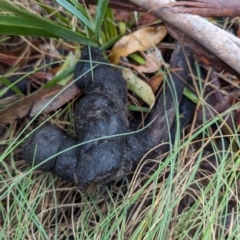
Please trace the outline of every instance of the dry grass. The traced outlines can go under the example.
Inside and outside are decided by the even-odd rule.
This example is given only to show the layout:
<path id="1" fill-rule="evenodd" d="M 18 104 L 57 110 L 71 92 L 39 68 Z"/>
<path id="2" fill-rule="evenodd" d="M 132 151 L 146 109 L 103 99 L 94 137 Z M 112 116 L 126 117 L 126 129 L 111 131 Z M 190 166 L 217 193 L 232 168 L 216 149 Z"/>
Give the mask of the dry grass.
<path id="1" fill-rule="evenodd" d="M 72 236 L 76 239 L 206 239 L 221 239 L 228 232 L 230 240 L 239 235 L 239 227 L 231 224 L 238 214 L 239 194 L 239 160 L 238 153 L 234 150 L 239 143 L 234 142 L 226 150 L 211 152 L 207 152 L 204 143 L 208 142 L 215 144 L 211 138 L 200 139 L 196 141 L 192 131 L 171 153 L 164 162 L 160 163 L 157 171 L 145 176 L 145 181 L 140 171 L 146 162 L 137 169 L 133 177 L 126 179 L 122 182 L 105 188 L 100 188 L 92 192 L 82 192 L 74 186 L 49 174 L 33 171 L 27 166 L 21 158 L 21 151 L 19 147 L 13 148 L 9 155 L 2 160 L 0 177 L 1 197 L 1 235 L 8 239 L 68 239 Z M 15 123 L 10 126 L 8 134 L 1 143 L 2 150 L 6 149 L 19 133 L 20 129 L 26 124 L 21 126 Z M 215 172 L 199 168 L 200 163 L 209 161 L 213 158 L 221 160 Z M 224 217 L 228 214 L 229 227 L 224 228 Z M 236 135 L 228 135 L 227 138 L 236 139 Z M 204 130 L 199 129 L 199 135 Z M 203 147 L 197 148 L 200 143 Z"/>
<path id="2" fill-rule="evenodd" d="M 239 170 L 240 162 L 239 153 L 240 141 L 237 127 L 227 133 L 223 131 L 223 126 L 227 127 L 224 119 L 239 107 L 239 103 L 221 115 L 200 126 L 195 125 L 196 115 L 182 139 L 178 131 L 176 137 L 177 141 L 168 154 L 161 155 L 156 159 L 149 159 L 142 162 L 132 176 L 128 176 L 121 182 L 89 192 L 82 192 L 74 186 L 48 173 L 34 171 L 25 164 L 21 152 L 21 142 L 24 136 L 49 117 L 54 124 L 73 132 L 72 113 L 72 101 L 59 112 L 52 117 L 47 114 L 39 116 L 32 122 L 30 127 L 24 129 L 29 123 L 29 119 L 25 118 L 8 125 L 0 125 L 0 149 L 1 153 L 0 162 L 0 239 L 116 239 L 224 239 L 227 235 L 229 239 L 238 239 L 240 235 L 239 214 Z M 34 12 L 49 17 L 54 15 L 41 11 L 35 1 L 23 1 L 19 3 Z M 30 47 L 36 48 L 33 44 L 33 38 L 19 38 L 24 53 L 21 57 L 26 56 Z M 200 76 L 196 76 L 194 81 L 197 88 L 198 96 L 202 97 L 207 83 L 201 80 Z M 62 13 L 69 18 L 74 29 L 77 25 L 77 19 L 55 5 L 56 13 Z M 141 169 L 145 167 L 149 161 L 156 162 L 157 167 L 143 176 Z M 34 49 L 43 57 L 50 54 L 42 49 Z M 13 101 L 9 97 L 8 101 L 2 99 L 0 103 L 3 107 Z M 50 44 L 55 50 L 60 41 L 51 40 Z M 17 74 L 17 70 L 12 70 L 13 74 Z M 203 99 L 202 104 L 208 105 Z M 14 49 L 10 45 L 8 49 Z"/>

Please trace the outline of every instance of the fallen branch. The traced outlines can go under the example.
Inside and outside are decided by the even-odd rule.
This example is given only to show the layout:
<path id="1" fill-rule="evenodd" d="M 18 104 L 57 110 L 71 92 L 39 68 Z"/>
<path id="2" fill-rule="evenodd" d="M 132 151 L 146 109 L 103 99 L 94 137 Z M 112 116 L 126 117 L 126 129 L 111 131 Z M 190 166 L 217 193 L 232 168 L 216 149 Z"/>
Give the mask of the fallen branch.
<path id="1" fill-rule="evenodd" d="M 173 13 L 173 7 L 166 7 L 165 3 L 166 4 L 175 2 L 171 0 L 131 0 L 131 2 L 136 4 L 145 10 L 153 14 L 157 17 L 163 20 L 169 27 L 173 27 L 177 29 L 191 38 L 218 57 L 240 74 L 240 39 L 229 33 L 212 24 L 208 21 L 198 16 L 182 13 Z"/>

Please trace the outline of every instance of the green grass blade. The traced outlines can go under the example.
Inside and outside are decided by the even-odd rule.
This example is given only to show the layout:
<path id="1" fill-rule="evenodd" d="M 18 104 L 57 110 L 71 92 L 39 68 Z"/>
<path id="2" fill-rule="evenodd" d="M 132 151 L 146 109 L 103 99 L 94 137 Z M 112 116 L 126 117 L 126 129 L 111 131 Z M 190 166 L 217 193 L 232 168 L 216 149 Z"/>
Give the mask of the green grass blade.
<path id="1" fill-rule="evenodd" d="M 7 35 L 17 35 L 37 37 L 44 37 L 53 38 L 57 38 L 59 37 L 52 32 L 50 32 L 45 29 L 31 25 L 27 20 L 21 17 L 15 16 L 0 16 L 0 34 Z"/>
<path id="2" fill-rule="evenodd" d="M 97 11 L 95 21 L 95 28 L 96 38 L 99 39 L 100 39 L 101 30 L 102 24 L 107 8 L 109 1 L 110 0 L 98 0 L 97 5 Z"/>
<path id="3" fill-rule="evenodd" d="M 79 33 L 74 32 L 74 31 L 55 23 L 51 21 L 32 14 L 13 5 L 5 1 L 0 1 L 0 8 L 2 8 L 11 12 L 23 18 L 27 21 L 33 26 L 44 29 L 47 31 L 52 32 L 57 36 L 60 38 L 66 39 L 70 41 L 76 42 L 84 45 L 95 46 L 95 47 L 98 45 L 97 42 L 90 39 L 86 37 Z M 28 25 L 25 26 L 28 27 Z M 1 24 L 0 27 L 1 29 Z"/>
<path id="4" fill-rule="evenodd" d="M 87 27 L 92 31 L 94 32 L 95 29 L 94 28 L 93 24 L 87 19 L 85 15 L 71 4 L 68 1 L 64 0 L 56 0 L 60 5 L 66 9 L 75 16 Z"/>
<path id="5" fill-rule="evenodd" d="M 185 87 L 184 90 L 183 95 L 184 93 L 184 96 L 191 100 L 193 102 L 197 104 L 198 104 L 199 100 L 199 99 L 195 93 L 194 93 L 189 89 Z"/>
<path id="6" fill-rule="evenodd" d="M 108 31 L 109 33 L 110 37 L 109 41 L 110 40 L 118 36 L 118 32 L 117 30 L 116 23 L 114 21 L 114 17 L 112 9 L 108 8 L 107 7 L 105 15 L 106 21 L 105 20 L 106 24 L 107 29 L 108 27 Z"/>
<path id="7" fill-rule="evenodd" d="M 59 82 L 64 78 L 65 78 L 71 74 L 71 72 L 72 74 L 75 68 L 75 64 L 74 66 L 71 66 L 63 72 L 59 74 L 59 75 L 55 77 L 44 86 L 44 88 L 49 88 L 55 85 Z"/>
<path id="8" fill-rule="evenodd" d="M 0 83 L 1 83 L 8 87 L 14 92 L 17 94 L 22 95 L 20 96 L 24 96 L 24 95 L 20 89 L 14 85 L 12 85 L 14 84 L 5 77 L 0 77 Z M 5 92 L 5 91 L 1 89 L 0 92 L 0 98 Z M 8 90 L 7 88 L 6 91 Z"/>
<path id="9" fill-rule="evenodd" d="M 141 105 L 141 107 L 133 105 L 128 105 L 128 109 L 129 111 L 144 112 L 151 112 L 151 109 L 147 107 L 142 107 Z"/>
<path id="10" fill-rule="evenodd" d="M 101 49 L 99 50 L 104 51 L 108 49 L 114 45 L 117 41 L 123 37 L 122 33 L 121 35 L 119 35 L 115 38 L 104 44 L 99 48 Z"/>

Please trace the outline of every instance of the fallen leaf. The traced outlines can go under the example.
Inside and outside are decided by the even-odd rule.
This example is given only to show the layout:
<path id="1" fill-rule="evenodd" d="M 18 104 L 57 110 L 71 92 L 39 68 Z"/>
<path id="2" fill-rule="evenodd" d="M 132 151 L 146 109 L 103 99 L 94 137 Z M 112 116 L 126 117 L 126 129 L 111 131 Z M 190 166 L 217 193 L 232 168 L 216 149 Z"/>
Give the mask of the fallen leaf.
<path id="1" fill-rule="evenodd" d="M 57 77 L 64 73 L 66 70 L 72 67 L 76 68 L 75 67 L 78 61 L 80 56 L 80 52 L 79 49 L 76 49 L 75 54 L 74 54 L 71 52 L 70 51 L 66 59 L 63 64 L 59 70 L 56 74 L 55 77 Z M 73 73 L 69 75 L 62 79 L 57 83 L 60 85 L 66 85 L 73 76 Z"/>
<path id="2" fill-rule="evenodd" d="M 78 87 L 74 84 L 67 85 L 73 76 L 73 72 L 69 74 L 69 70 L 74 69 L 77 62 L 79 58 L 80 53 L 77 49 L 74 55 L 71 51 L 68 55 L 65 61 L 54 77 L 50 75 L 48 75 L 49 78 L 53 78 L 52 81 L 49 81 L 50 84 L 55 84 L 53 79 L 58 80 L 57 84 L 51 87 L 47 88 L 45 84 L 45 89 L 36 92 L 32 95 L 23 99 L 4 109 L 0 113 L 0 122 L 7 123 L 13 122 L 14 120 L 25 117 L 27 115 L 32 117 L 36 115 L 40 112 L 43 113 L 47 113 L 56 110 L 76 96 L 80 91 Z M 44 74 L 45 78 L 47 73 L 45 73 L 35 73 L 35 76 L 41 77 Z M 64 73 L 67 73 L 67 75 L 63 77 Z M 60 81 L 57 79 L 60 78 Z"/>
<path id="3" fill-rule="evenodd" d="M 149 85 L 152 89 L 153 93 L 155 93 L 157 91 L 161 84 L 163 80 L 163 76 L 164 77 L 162 73 L 159 73 L 155 75 L 150 78 L 148 83 Z"/>
<path id="4" fill-rule="evenodd" d="M 126 80 L 128 88 L 138 96 L 146 103 L 152 108 L 155 102 L 155 96 L 151 88 L 147 83 L 142 80 L 131 71 L 127 69 L 123 69 L 122 71 L 122 75 L 125 80 Z"/>
<path id="5" fill-rule="evenodd" d="M 160 26 L 153 27 L 153 26 L 140 29 L 127 36 L 122 37 L 114 46 L 112 49 L 111 53 L 110 60 L 113 64 L 117 64 L 121 61 L 120 60 L 121 57 L 125 57 L 134 52 L 139 51 L 143 52 L 159 43 L 165 37 L 167 33 L 166 27 L 164 25 L 160 25 Z"/>
<path id="6" fill-rule="evenodd" d="M 31 96 L 30 96 L 19 101 L 4 109 L 0 111 L 0 122 L 3 123 L 11 123 L 17 119 L 18 119 L 22 118 L 28 114 L 32 107 L 34 103 L 34 101 L 36 101 L 35 97 Z M 34 96 L 39 96 L 36 92 L 36 95 Z"/>
<path id="7" fill-rule="evenodd" d="M 151 51 L 146 54 L 144 54 L 146 62 L 143 65 L 135 66 L 134 69 L 141 73 L 142 72 L 147 73 L 151 73 L 155 72 L 159 70 L 162 64 L 162 55 L 160 51 L 161 50 L 156 49 L 152 49 Z"/>
<path id="8" fill-rule="evenodd" d="M 40 112 L 43 113 L 47 113 L 55 110 L 58 109 L 66 103 L 70 101 L 72 99 L 78 94 L 80 93 L 80 89 L 74 84 L 71 84 L 64 90 L 63 91 L 64 87 L 63 87 L 56 91 L 51 92 L 47 94 L 44 94 L 42 95 L 40 100 L 35 102 L 33 106 L 29 115 L 30 116 L 32 117 L 36 115 Z M 57 97 L 53 97 L 57 94 L 60 93 Z M 59 92 L 62 91 L 61 93 Z"/>
<path id="9" fill-rule="evenodd" d="M 166 9 L 160 7 L 165 4 L 173 1 L 169 0 L 160 0 L 156 1 L 142 0 L 130 0 L 139 5 L 145 9 L 145 11 L 149 11 L 158 18 L 163 19 L 167 26 L 172 26 L 190 37 L 196 41 L 214 54 L 225 62 L 230 66 L 238 73 L 240 73 L 239 63 L 240 49 L 240 39 L 235 36 L 229 32 L 214 25 L 211 22 L 207 21 L 203 18 L 197 17 L 190 14 L 173 13 L 172 8 L 169 7 Z M 157 2 L 159 7 L 156 7 L 156 2 Z"/>
<path id="10" fill-rule="evenodd" d="M 17 102 L 10 106 L 0 111 L 0 123 L 10 123 L 17 119 L 23 118 L 29 114 L 30 116 L 34 116 L 40 112 L 43 113 L 47 113 L 57 109 L 76 96 L 80 91 L 75 84 L 70 84 L 64 91 L 64 87 L 57 85 L 51 88 L 47 89 L 41 90 L 30 96 L 25 98 L 18 102 Z M 63 90 L 61 94 L 55 98 L 53 97 Z"/>

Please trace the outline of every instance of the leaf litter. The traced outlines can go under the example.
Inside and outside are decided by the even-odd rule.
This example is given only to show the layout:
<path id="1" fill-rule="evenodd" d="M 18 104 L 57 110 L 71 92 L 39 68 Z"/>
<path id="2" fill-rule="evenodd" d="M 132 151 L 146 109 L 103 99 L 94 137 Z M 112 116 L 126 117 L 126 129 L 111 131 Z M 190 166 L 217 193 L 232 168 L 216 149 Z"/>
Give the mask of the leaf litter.
<path id="1" fill-rule="evenodd" d="M 73 70 L 79 58 L 80 51 L 76 50 L 75 53 L 69 52 L 64 62 L 57 71 L 54 76 L 44 72 L 37 72 L 31 75 L 39 78 L 43 77 L 48 79 L 49 83 L 54 79 L 60 77 L 56 85 L 50 88 L 40 90 L 27 97 L 23 97 L 22 99 L 0 111 L 0 122 L 5 123 L 10 123 L 18 119 L 28 116 L 32 117 L 40 113 L 48 113 L 58 109 L 68 102 L 81 92 L 70 80 L 73 78 L 73 72 L 64 77 L 60 76 L 69 69 L 72 68 Z"/>
<path id="2" fill-rule="evenodd" d="M 162 25 L 158 26 L 153 26 L 142 28 L 128 35 L 121 38 L 113 47 L 111 51 L 110 58 L 110 62 L 114 64 L 116 64 L 120 63 L 121 57 L 126 57 L 132 53 L 139 51 L 141 52 L 153 47 L 163 40 L 167 33 L 166 27 Z"/>

